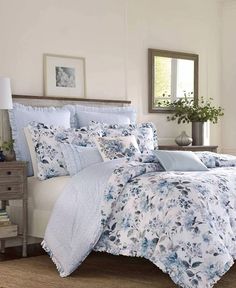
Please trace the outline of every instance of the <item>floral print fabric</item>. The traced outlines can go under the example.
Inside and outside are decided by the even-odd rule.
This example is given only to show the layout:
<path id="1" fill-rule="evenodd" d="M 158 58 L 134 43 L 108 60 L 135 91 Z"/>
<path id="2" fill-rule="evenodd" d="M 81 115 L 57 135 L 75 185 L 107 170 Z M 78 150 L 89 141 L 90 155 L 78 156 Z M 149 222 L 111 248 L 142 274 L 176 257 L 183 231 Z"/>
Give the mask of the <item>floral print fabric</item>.
<path id="1" fill-rule="evenodd" d="M 195 152 L 195 153 L 204 164 L 209 168 L 223 167 L 227 167 L 231 166 L 232 167 L 236 166 L 235 160 L 235 156 L 226 154 L 220 154 L 212 152 Z"/>
<path id="2" fill-rule="evenodd" d="M 116 159 L 126 157 L 130 157 L 140 152 L 137 142 L 134 135 L 130 135 L 132 136 L 118 137 L 112 137 L 114 138 L 108 137 L 100 137 L 96 138 L 96 143 L 97 147 L 99 150 L 104 161 Z"/>
<path id="3" fill-rule="evenodd" d="M 102 136 L 105 137 L 117 137 L 134 135 L 137 141 L 141 153 L 156 149 L 158 148 L 158 145 L 157 132 L 154 124 L 150 122 L 146 123 L 137 124 L 121 125 L 109 125 L 100 123 L 92 122 L 92 128 L 102 130 Z"/>
<path id="4" fill-rule="evenodd" d="M 31 134 L 32 140 L 34 144 L 38 165 L 38 175 L 37 175 L 40 180 L 44 180 L 50 178 L 59 176 L 68 175 L 66 164 L 60 145 L 61 143 L 70 144 L 87 147 L 94 147 L 95 145 L 94 137 L 102 135 L 99 129 L 94 130 L 90 127 L 77 129 L 72 128 L 66 129 L 62 127 L 48 126 L 41 123 L 37 123 L 33 122 L 28 127 Z"/>
<path id="5" fill-rule="evenodd" d="M 156 157 L 155 152 L 151 155 L 143 155 L 116 169 L 110 179 L 105 192 L 103 205 L 101 213 L 103 232 L 94 250 L 124 255 L 144 257 L 148 259 L 169 275 L 175 283 L 185 288 L 210 288 L 231 267 L 236 256 L 236 168 L 220 166 L 236 166 L 236 157 L 226 158 L 222 154 L 216 161 L 213 154 L 204 153 L 204 158 L 207 163 L 217 163 L 218 167 L 205 172 L 164 172 Z"/>

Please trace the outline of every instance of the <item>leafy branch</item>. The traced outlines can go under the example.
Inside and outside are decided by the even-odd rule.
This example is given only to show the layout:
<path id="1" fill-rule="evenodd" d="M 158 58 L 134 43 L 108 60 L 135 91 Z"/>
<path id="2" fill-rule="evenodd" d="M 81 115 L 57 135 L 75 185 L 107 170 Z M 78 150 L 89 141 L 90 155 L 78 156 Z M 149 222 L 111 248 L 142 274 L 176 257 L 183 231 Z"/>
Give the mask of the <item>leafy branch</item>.
<path id="1" fill-rule="evenodd" d="M 168 122 L 169 121 L 173 121 L 177 120 L 178 124 L 182 123 L 197 122 L 205 122 L 209 121 L 213 123 L 217 123 L 219 117 L 224 115 L 224 109 L 221 107 L 216 107 L 211 104 L 212 98 L 208 100 L 204 100 L 202 96 L 197 103 L 193 99 L 189 99 L 186 97 L 180 99 L 173 102 L 170 102 L 166 105 L 174 111 L 173 115 L 167 117 Z"/>
<path id="2" fill-rule="evenodd" d="M 8 141 L 4 141 L 2 144 L 1 149 L 4 151 L 9 152 L 13 151 L 13 146 L 14 140 L 10 140 Z"/>

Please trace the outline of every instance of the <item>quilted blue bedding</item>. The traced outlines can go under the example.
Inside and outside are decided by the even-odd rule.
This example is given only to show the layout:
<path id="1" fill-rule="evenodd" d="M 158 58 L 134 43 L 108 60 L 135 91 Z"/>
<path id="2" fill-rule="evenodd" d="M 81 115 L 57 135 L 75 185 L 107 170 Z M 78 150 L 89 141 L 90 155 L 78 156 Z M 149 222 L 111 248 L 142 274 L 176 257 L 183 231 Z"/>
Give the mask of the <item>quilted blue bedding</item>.
<path id="1" fill-rule="evenodd" d="M 124 160 L 115 160 L 93 165 L 83 170 L 78 175 L 74 176 L 57 202 L 48 225 L 42 245 L 55 263 L 62 277 L 67 276 L 75 270 L 92 250 L 103 251 L 118 255 L 145 257 L 170 276 L 175 283 L 185 288 L 211 288 L 233 264 L 236 257 L 236 167 L 236 158 L 212 153 L 201 153 L 197 155 L 211 170 L 203 172 L 164 172 L 154 152 L 149 155 L 144 155 L 128 161 Z"/>

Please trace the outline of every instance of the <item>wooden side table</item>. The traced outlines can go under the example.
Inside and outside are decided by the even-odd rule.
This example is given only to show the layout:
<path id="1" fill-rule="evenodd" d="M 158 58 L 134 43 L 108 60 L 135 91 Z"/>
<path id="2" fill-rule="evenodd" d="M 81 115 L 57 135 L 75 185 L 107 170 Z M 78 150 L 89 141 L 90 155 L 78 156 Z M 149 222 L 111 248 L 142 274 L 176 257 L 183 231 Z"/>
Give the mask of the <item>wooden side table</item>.
<path id="1" fill-rule="evenodd" d="M 6 209 L 9 200 L 14 200 L 21 199 L 23 203 L 22 211 L 23 215 L 22 222 L 23 220 L 23 241 L 22 245 L 23 247 L 22 252 L 22 256 L 25 257 L 27 256 L 27 244 L 28 212 L 27 201 L 28 203 L 27 182 L 27 162 L 15 161 L 9 162 L 0 162 L 0 200 L 2 203 L 2 209 Z M 18 228 L 17 225 L 12 224 L 7 226 L 0 226 L 1 253 L 5 253 L 5 240 L 8 238 L 19 236 L 17 232 Z"/>
<path id="2" fill-rule="evenodd" d="M 216 152 L 217 154 L 217 150 L 218 146 L 185 146 L 169 145 L 160 145 L 159 148 L 161 150 L 174 150 L 189 151 L 193 151 L 194 152 L 199 151 L 203 151 Z"/>

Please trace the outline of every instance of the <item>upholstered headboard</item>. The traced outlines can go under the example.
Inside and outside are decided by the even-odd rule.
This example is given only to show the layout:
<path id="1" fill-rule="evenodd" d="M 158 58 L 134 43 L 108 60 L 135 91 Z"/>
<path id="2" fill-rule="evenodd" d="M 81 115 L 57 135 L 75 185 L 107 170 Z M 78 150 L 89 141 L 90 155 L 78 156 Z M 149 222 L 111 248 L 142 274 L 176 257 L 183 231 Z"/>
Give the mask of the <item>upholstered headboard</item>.
<path id="1" fill-rule="evenodd" d="M 131 103 L 131 101 L 125 100 L 113 100 L 99 99 L 77 98 L 54 97 L 43 96 L 21 95 L 13 95 L 13 102 L 20 103 L 24 105 L 37 106 L 45 107 L 46 106 L 52 106 L 59 107 L 68 104 L 76 104 L 92 106 L 104 106 L 108 105 L 113 106 L 129 106 Z M 11 133 L 8 114 L 7 111 L 4 111 L 3 118 L 3 136 L 4 140 L 7 140 L 11 138 Z"/>

